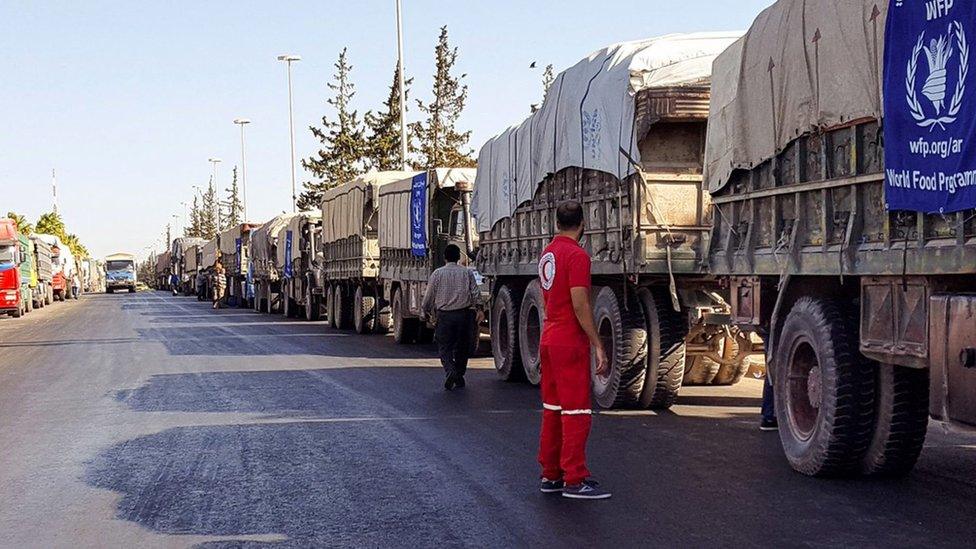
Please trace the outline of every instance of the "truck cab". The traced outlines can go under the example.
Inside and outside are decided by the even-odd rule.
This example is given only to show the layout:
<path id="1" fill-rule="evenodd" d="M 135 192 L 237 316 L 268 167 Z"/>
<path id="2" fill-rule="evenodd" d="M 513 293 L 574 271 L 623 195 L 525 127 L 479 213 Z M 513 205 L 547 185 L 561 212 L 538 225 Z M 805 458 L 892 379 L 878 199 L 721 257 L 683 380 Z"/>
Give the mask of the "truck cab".
<path id="1" fill-rule="evenodd" d="M 132 254 L 119 253 L 108 256 L 105 260 L 106 266 L 106 293 L 114 293 L 115 290 L 128 290 L 129 293 L 135 293 L 137 281 L 135 266 L 135 258 Z"/>
<path id="2" fill-rule="evenodd" d="M 24 260 L 24 253 L 16 226 L 11 219 L 0 220 L 0 314 L 9 314 L 17 319 L 28 311 L 28 304 L 30 300 L 29 273 L 27 274 L 26 283 L 21 271 Z"/>

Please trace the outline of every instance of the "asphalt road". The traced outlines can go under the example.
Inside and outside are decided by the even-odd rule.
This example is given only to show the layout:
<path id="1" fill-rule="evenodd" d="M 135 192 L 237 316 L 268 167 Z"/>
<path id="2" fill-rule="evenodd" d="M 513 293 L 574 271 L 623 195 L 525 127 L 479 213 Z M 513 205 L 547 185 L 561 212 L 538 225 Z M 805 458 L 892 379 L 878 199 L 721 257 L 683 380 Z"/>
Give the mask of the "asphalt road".
<path id="1" fill-rule="evenodd" d="M 567 546 L 760 546 L 893 547 L 972 546 L 976 537 L 976 436 L 949 434 L 933 425 L 921 462 L 909 478 L 897 481 L 809 479 L 792 472 L 780 454 L 778 436 L 756 430 L 760 383 L 752 379 L 734 388 L 689 389 L 670 413 L 602 413 L 595 417 L 589 452 L 592 471 L 616 494 L 610 501 L 582 502 L 538 494 L 535 452 L 541 406 L 535 388 L 496 381 L 489 358 L 477 359 L 466 389 L 445 394 L 432 346 L 397 347 L 390 337 L 350 335 L 324 326 L 232 309 L 214 312 L 192 299 L 153 293 L 98 295 L 40 310 L 21 320 L 0 319 L 0 546 L 48 547 Z"/>

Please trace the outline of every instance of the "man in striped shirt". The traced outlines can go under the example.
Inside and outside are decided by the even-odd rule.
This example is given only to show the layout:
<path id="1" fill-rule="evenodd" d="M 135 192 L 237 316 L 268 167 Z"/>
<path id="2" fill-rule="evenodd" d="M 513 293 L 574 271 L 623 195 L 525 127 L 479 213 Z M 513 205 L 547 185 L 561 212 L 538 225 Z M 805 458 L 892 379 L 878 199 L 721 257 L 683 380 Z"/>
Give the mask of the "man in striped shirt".
<path id="1" fill-rule="evenodd" d="M 466 267 L 459 264 L 461 254 L 460 247 L 449 243 L 444 252 L 446 265 L 435 270 L 429 278 L 422 304 L 423 318 L 429 318 L 436 313 L 435 335 L 438 344 L 440 359 L 445 372 L 445 390 L 465 387 L 464 375 L 476 335 L 475 331 L 477 324 L 480 320 L 481 294 L 473 272 Z"/>

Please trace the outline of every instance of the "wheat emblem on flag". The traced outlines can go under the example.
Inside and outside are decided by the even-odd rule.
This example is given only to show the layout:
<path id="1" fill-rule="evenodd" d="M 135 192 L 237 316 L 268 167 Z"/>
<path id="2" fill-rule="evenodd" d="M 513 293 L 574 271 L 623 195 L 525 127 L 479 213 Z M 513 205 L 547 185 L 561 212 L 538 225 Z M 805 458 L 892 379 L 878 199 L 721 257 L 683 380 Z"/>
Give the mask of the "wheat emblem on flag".
<path id="1" fill-rule="evenodd" d="M 919 127 L 928 127 L 931 131 L 937 125 L 944 130 L 946 125 L 955 122 L 961 108 L 966 88 L 969 51 L 967 39 L 962 25 L 957 20 L 949 25 L 947 34 L 931 40 L 925 46 L 925 32 L 920 35 L 908 63 L 906 81 L 907 101 L 911 115 Z M 928 64 L 929 74 L 922 86 L 922 95 L 930 101 L 935 112 L 933 117 L 927 116 L 916 92 L 916 81 L 919 57 L 923 51 Z M 958 48 L 958 76 L 952 97 L 946 105 L 949 65 L 954 55 Z M 952 45 L 955 37 L 955 49 Z"/>

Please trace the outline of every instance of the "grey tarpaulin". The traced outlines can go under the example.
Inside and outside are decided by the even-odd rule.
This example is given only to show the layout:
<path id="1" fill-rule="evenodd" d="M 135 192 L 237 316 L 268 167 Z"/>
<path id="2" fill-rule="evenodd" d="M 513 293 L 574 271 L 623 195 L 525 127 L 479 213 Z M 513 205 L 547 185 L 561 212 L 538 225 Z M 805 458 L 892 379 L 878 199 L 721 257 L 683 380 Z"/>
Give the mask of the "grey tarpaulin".
<path id="1" fill-rule="evenodd" d="M 633 129 L 636 93 L 644 89 L 688 85 L 700 85 L 709 82 L 712 60 L 739 37 L 741 32 L 675 34 L 646 40 L 615 44 L 593 53 L 557 76 L 540 109 L 526 120 L 488 141 L 480 150 L 472 210 L 476 218 L 479 232 L 487 231 L 497 221 L 512 214 L 518 205 L 532 198 L 535 190 L 548 174 L 572 166 L 598 170 L 623 178 L 631 174 L 634 169 L 619 152 L 621 147 L 640 160 Z"/>
<path id="2" fill-rule="evenodd" d="M 887 0 L 780 0 L 759 15 L 746 35 L 714 60 L 705 160 L 705 181 L 710 192 L 716 192 L 726 184 L 733 169 L 748 169 L 774 156 L 795 138 L 816 128 L 830 127 L 861 118 L 881 116 L 881 82 L 885 21 L 888 4 Z"/>

